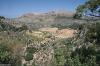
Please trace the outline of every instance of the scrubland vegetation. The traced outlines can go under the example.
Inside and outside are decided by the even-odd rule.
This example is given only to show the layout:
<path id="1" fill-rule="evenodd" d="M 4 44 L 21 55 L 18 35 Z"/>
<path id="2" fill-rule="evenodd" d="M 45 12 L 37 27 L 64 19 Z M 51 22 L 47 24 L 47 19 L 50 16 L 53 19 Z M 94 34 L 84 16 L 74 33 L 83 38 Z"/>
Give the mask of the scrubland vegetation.
<path id="1" fill-rule="evenodd" d="M 10 64 L 13 66 L 100 66 L 100 0 L 89 0 L 84 4 L 79 6 L 74 16 L 73 16 L 74 18 L 70 18 L 72 17 L 69 18 L 65 16 L 53 16 L 55 22 L 50 24 L 50 25 L 45 27 L 50 27 L 54 28 L 55 27 L 59 29 L 59 30 L 64 29 L 69 29 L 77 30 L 73 37 L 65 38 L 59 38 L 55 37 L 55 34 L 51 32 L 41 31 L 38 30 L 40 29 L 34 28 L 34 25 L 29 26 L 29 23 L 24 23 L 23 21 L 20 27 L 17 27 L 16 24 L 12 24 L 12 22 L 6 22 L 6 18 L 1 16 L 0 19 L 0 64 Z M 87 15 L 89 15 L 89 17 L 92 16 L 92 19 L 88 18 L 88 20 L 84 18 L 85 19 L 81 19 L 85 16 L 86 18 L 87 14 L 87 11 L 91 11 L 91 13 Z M 45 22 L 42 25 L 42 21 L 40 19 L 41 23 L 38 22 L 38 28 L 43 27 L 46 25 Z M 21 23 L 19 21 L 17 25 L 19 24 Z M 48 16 L 48 18 L 50 17 L 51 19 L 51 16 Z M 95 17 L 97 18 L 98 16 L 98 19 L 95 19 Z M 43 20 L 44 22 L 45 20 L 43 17 Z M 49 21 L 46 23 L 50 23 L 50 21 Z M 86 13 L 85 15 L 82 14 Z M 99 14 L 99 16 L 96 15 Z M 76 18 L 78 19 L 73 19 Z M 69 22 L 68 21 L 72 21 L 70 22 Z M 73 21 L 78 21 L 76 22 Z M 67 18 L 68 20 L 67 22 Z M 32 24 L 34 24 L 33 22 Z M 57 32 L 56 30 L 55 32 Z M 81 20 L 78 20 L 79 19 Z M 60 21 L 62 22 L 59 22 Z"/>

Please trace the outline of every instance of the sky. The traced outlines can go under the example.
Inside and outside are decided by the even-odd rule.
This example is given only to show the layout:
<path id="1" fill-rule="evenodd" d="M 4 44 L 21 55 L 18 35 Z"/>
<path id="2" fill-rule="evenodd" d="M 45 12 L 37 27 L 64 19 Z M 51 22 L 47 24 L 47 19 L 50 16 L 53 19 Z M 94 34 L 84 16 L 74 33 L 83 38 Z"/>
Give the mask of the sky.
<path id="1" fill-rule="evenodd" d="M 82 4 L 87 0 L 0 0 L 0 16 L 9 17 L 10 18 L 14 18 L 22 15 L 23 14 L 32 12 L 30 13 L 37 13 L 40 12 L 38 13 L 45 12 L 46 12 L 58 10 L 63 10 L 63 9 L 68 11 L 75 12 L 76 7 L 81 4 Z"/>

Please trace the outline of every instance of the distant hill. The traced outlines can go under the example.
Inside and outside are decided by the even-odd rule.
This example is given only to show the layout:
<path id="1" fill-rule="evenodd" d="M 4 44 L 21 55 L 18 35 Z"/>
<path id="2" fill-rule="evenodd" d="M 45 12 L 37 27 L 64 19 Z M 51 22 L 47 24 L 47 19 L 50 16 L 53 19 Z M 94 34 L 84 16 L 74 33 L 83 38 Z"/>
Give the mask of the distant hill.
<path id="1" fill-rule="evenodd" d="M 72 17 L 73 15 L 73 13 L 65 12 L 60 12 L 50 11 L 52 12 L 44 13 L 29 13 L 25 14 L 20 17 L 19 17 L 16 19 L 23 22 L 27 22 L 25 21 L 30 22 L 34 22 L 45 21 L 49 22 L 47 21 L 52 21 L 54 19 L 59 16 L 60 17 Z"/>
<path id="2" fill-rule="evenodd" d="M 24 24 L 26 24 L 26 25 L 30 27 L 28 28 L 34 29 L 44 27 L 52 27 L 52 25 L 62 24 L 63 25 L 70 25 L 70 24 L 83 22 L 85 22 L 81 20 L 80 22 L 80 20 L 76 20 L 72 18 L 74 13 L 65 11 L 49 11 L 51 12 L 43 13 L 29 13 L 23 14 L 23 15 L 16 18 L 11 19 L 7 19 L 4 21 L 14 25 L 15 26 L 19 27 Z"/>

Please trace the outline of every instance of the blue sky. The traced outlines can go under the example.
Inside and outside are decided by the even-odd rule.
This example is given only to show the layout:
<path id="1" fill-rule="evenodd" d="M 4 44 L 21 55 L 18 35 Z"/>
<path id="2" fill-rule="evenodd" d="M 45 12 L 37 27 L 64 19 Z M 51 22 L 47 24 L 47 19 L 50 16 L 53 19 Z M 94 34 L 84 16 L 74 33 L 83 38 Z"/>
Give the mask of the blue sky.
<path id="1" fill-rule="evenodd" d="M 21 15 L 26 13 L 33 12 L 33 13 L 36 12 L 46 12 L 51 11 L 64 9 L 70 11 L 74 12 L 76 7 L 80 4 L 84 3 L 86 0 L 0 0 L 0 15 L 2 16 L 9 17 L 13 18 Z"/>

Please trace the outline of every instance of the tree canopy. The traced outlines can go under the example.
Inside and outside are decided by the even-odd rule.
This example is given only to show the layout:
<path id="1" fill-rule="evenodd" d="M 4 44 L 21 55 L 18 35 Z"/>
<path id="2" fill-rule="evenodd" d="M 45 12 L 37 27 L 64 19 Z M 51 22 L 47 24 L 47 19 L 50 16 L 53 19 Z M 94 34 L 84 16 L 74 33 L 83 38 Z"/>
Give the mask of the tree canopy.
<path id="1" fill-rule="evenodd" d="M 79 18 L 85 16 L 96 17 L 100 17 L 100 0 L 89 0 L 83 4 L 78 6 L 76 10 L 76 12 L 74 16 L 74 18 Z"/>

